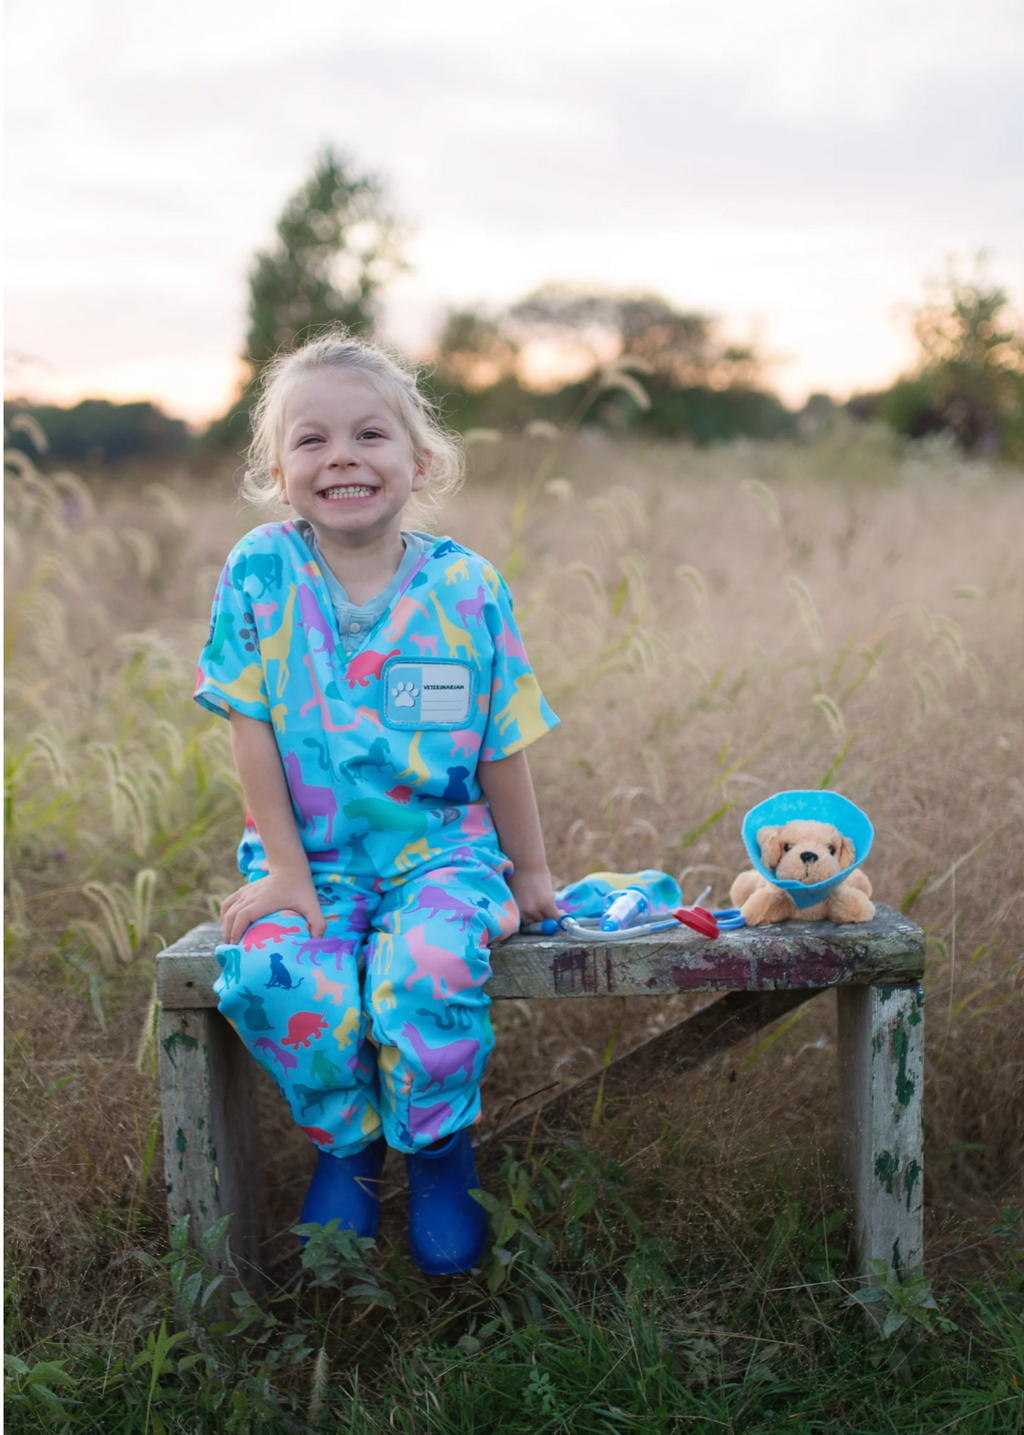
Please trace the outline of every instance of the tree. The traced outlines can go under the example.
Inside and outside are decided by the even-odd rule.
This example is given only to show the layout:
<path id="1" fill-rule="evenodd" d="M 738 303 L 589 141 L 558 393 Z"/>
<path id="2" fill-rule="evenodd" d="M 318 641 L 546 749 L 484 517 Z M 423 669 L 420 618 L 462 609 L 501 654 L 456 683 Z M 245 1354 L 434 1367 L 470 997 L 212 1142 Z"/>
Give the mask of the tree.
<path id="1" fill-rule="evenodd" d="M 372 327 L 377 315 L 377 294 L 402 265 L 398 257 L 399 239 L 396 224 L 385 208 L 381 183 L 374 175 L 355 175 L 348 160 L 327 149 L 318 161 L 310 179 L 289 199 L 276 225 L 277 242 L 273 249 L 256 254 L 250 277 L 249 328 L 244 359 L 256 372 L 269 358 L 329 324 L 340 323 L 359 333 Z"/>
<path id="2" fill-rule="evenodd" d="M 596 358 L 633 358 L 641 361 L 647 371 L 670 382 L 675 387 L 707 386 L 711 388 L 752 387 L 760 376 L 760 362 L 752 349 L 721 342 L 714 319 L 698 312 L 678 310 L 658 294 L 644 293 L 591 292 L 561 285 L 546 285 L 517 303 L 508 314 L 514 331 L 524 334 L 561 337 L 591 349 Z"/>
<path id="3" fill-rule="evenodd" d="M 987 283 L 982 272 L 970 283 L 951 273 L 944 283 L 933 287 L 929 298 L 914 314 L 913 329 L 920 351 L 919 373 L 915 378 L 946 429 L 950 430 L 965 449 L 983 452 L 1003 451 L 1008 457 L 1024 458 L 1024 333 L 1008 315 L 1008 297 L 1004 289 Z"/>
<path id="4" fill-rule="evenodd" d="M 881 418 L 899 433 L 914 439 L 941 432 L 951 434 L 964 450 L 977 454 L 998 453 L 1017 462 L 1024 461 L 1024 330 L 1010 317 L 1007 292 L 988 282 L 980 269 L 972 281 L 962 280 L 952 271 L 943 282 L 932 284 L 925 302 L 912 315 L 912 326 L 919 348 L 917 369 L 897 380 L 887 391 L 856 396 L 846 406 L 855 418 Z"/>
<path id="5" fill-rule="evenodd" d="M 658 294 L 590 290 L 549 283 L 500 314 L 472 308 L 449 312 L 438 343 L 433 387 L 457 428 L 528 429 L 535 420 L 574 432 L 581 422 L 596 423 L 615 433 L 631 432 L 660 437 L 686 435 L 698 444 L 725 441 L 742 433 L 769 438 L 793 431 L 794 417 L 775 395 L 758 387 L 762 364 L 754 350 L 725 343 L 714 320 L 700 313 L 678 310 Z M 548 362 L 545 376 L 531 362 L 538 354 Z"/>
<path id="6" fill-rule="evenodd" d="M 359 333 L 372 329 L 378 315 L 380 289 L 404 267 L 400 257 L 401 231 L 387 209 L 382 182 L 373 174 L 357 174 L 350 160 L 328 148 L 321 154 L 309 179 L 289 198 L 275 226 L 276 241 L 270 249 L 256 253 L 249 277 L 248 331 L 242 358 L 249 371 L 242 392 L 229 413 L 210 426 L 205 439 L 214 444 L 238 442 L 243 436 L 261 367 L 272 357 L 335 323 Z"/>
<path id="7" fill-rule="evenodd" d="M 514 373 L 519 346 L 503 331 L 501 322 L 475 309 L 449 310 L 437 346 L 437 378 L 444 384 L 453 385 L 470 393 L 477 393 L 490 388 Z"/>

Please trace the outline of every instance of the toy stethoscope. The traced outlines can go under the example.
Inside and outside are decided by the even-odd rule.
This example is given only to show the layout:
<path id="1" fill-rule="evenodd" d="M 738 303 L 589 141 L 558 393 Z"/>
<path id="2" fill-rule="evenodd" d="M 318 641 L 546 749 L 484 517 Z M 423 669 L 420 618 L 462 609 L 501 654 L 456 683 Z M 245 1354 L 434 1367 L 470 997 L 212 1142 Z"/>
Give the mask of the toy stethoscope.
<path id="1" fill-rule="evenodd" d="M 589 942 L 611 942 L 629 940 L 685 925 L 707 938 L 714 939 L 724 930 L 735 930 L 746 925 L 739 908 L 708 910 L 699 905 L 711 891 L 710 885 L 700 895 L 692 907 L 679 907 L 669 916 L 645 923 L 613 930 L 602 929 L 602 918 L 576 918 L 566 915 L 557 921 L 549 918 L 521 928 L 524 933 L 551 936 L 562 934 L 579 937 Z"/>

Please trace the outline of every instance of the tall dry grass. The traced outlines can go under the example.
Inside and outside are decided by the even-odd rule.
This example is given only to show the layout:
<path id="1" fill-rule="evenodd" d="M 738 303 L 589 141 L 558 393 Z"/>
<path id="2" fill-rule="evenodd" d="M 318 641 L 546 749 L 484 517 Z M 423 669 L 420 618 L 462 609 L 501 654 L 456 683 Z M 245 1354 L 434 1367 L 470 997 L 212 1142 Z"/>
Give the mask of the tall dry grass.
<path id="1" fill-rule="evenodd" d="M 1020 1194 L 1024 1169 L 1024 570 L 1024 483 L 1019 472 L 966 465 L 944 447 L 902 449 L 881 435 L 833 433 L 801 445 L 737 445 L 708 452 L 581 439 L 546 465 L 553 478 L 529 488 L 545 452 L 542 442 L 508 442 L 475 451 L 472 480 L 443 523 L 449 533 L 511 568 L 518 613 L 537 671 L 563 725 L 531 752 L 555 878 L 655 865 L 679 875 L 689 898 L 710 880 L 719 902 L 745 859 L 738 831 L 745 808 L 777 788 L 831 784 L 867 809 L 878 833 L 869 868 L 879 899 L 910 911 L 928 932 L 927 1193 L 932 1251 L 970 1262 L 971 1241 L 996 1207 Z M 8 479 L 8 1227 L 14 1258 L 47 1299 L 81 1310 L 110 1229 L 158 1235 L 162 1212 L 150 1000 L 154 951 L 212 913 L 231 885 L 241 805 L 222 724 L 189 703 L 194 660 L 205 634 L 211 585 L 232 541 L 253 522 L 235 503 L 227 474 L 141 473 L 43 479 L 25 462 Z M 755 1042 L 658 1097 L 686 1133 L 690 1179 L 723 1192 L 755 1187 L 763 1158 L 823 1180 L 833 1146 L 834 1016 L 821 997 L 774 1040 Z M 489 1109 L 594 1065 L 613 1039 L 624 1047 L 663 1025 L 689 999 L 504 1004 L 494 1012 L 499 1044 L 487 1079 Z M 276 1228 L 293 1222 L 311 1153 L 267 1091 L 268 1179 Z M 681 1228 L 685 1226 L 687 1181 L 679 1176 Z"/>

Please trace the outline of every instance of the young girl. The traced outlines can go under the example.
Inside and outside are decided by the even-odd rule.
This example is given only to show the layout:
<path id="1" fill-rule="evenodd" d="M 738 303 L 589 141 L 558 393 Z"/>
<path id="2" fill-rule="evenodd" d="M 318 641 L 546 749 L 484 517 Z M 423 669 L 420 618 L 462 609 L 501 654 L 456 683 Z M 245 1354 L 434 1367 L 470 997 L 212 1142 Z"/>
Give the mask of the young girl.
<path id="1" fill-rule="evenodd" d="M 413 1258 L 429 1274 L 452 1274 L 477 1264 L 487 1241 L 486 1212 L 468 1193 L 478 1185 L 469 1133 L 480 1114 L 479 1084 L 493 1043 L 488 1007 L 489 947 L 527 922 L 557 916 L 525 748 L 556 724 L 528 664 L 505 583 L 487 561 L 451 540 L 401 528 L 403 513 L 415 493 L 447 497 L 460 481 L 460 452 L 438 425 L 412 377 L 380 348 L 334 333 L 270 364 L 255 416 L 245 496 L 285 504 L 290 518 L 252 530 L 230 553 L 215 596 L 209 639 L 200 659 L 196 700 L 230 720 L 233 751 L 249 812 L 238 858 L 246 883 L 223 903 L 219 1008 L 282 1090 L 298 1123 L 320 1152 L 301 1218 L 374 1234 L 379 1210 L 379 1178 L 387 1145 L 405 1153 L 410 1185 L 409 1238 Z"/>

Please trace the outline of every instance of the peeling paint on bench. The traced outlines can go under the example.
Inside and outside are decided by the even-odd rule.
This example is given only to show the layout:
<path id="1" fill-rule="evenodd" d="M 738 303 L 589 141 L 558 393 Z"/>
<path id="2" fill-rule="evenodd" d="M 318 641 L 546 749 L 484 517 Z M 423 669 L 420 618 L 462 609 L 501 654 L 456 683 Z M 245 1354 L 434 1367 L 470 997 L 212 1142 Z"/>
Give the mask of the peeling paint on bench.
<path id="1" fill-rule="evenodd" d="M 854 1192 L 862 1270 L 871 1275 L 871 1261 L 881 1260 L 901 1271 L 918 1266 L 923 1258 L 923 1107 L 924 997 L 920 986 L 843 987 L 839 993 L 839 1085 L 841 1156 L 844 1172 Z"/>

